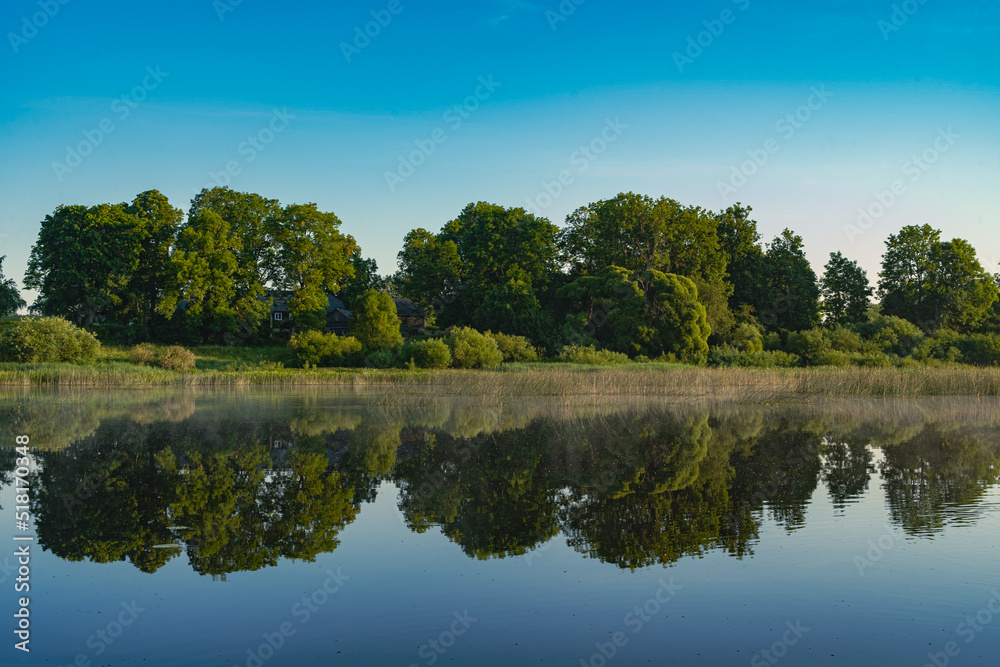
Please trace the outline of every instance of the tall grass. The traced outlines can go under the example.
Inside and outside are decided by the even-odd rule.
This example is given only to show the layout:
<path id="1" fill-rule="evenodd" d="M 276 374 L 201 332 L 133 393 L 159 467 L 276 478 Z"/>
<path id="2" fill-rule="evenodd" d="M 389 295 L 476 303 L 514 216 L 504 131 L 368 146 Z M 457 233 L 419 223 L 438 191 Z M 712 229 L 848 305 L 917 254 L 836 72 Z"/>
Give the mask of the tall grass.
<path id="1" fill-rule="evenodd" d="M 174 386 L 225 387 L 256 386 L 381 386 L 444 394 L 465 394 L 499 396 L 657 396 L 693 399 L 714 398 L 747 402 L 763 402 L 828 397 L 1000 396 L 1000 369 L 964 367 L 930 368 L 866 368 L 860 367 L 793 369 L 702 368 L 654 364 L 607 368 L 552 364 L 513 364 L 494 371 L 367 369 L 285 369 L 242 367 L 235 370 L 200 370 L 179 372 L 115 362 L 99 366 L 77 366 L 66 364 L 0 364 L 0 386 L 69 386 L 131 389 Z"/>

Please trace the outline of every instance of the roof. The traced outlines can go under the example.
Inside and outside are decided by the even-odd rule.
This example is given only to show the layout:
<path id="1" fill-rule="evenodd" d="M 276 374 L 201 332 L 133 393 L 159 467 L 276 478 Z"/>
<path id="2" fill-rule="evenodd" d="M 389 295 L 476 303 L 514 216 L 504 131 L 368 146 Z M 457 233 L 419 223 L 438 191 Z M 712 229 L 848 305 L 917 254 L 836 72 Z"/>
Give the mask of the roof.
<path id="1" fill-rule="evenodd" d="M 268 292 L 268 296 L 272 298 L 272 303 L 270 307 L 270 312 L 289 312 L 288 302 L 293 294 L 291 291 L 279 291 L 273 290 Z M 325 313 L 329 314 L 339 309 L 342 310 L 346 309 L 344 302 L 335 296 L 328 294 L 328 301 Z"/>
<path id="2" fill-rule="evenodd" d="M 423 315 L 418 305 L 410 299 L 404 298 L 394 298 L 393 300 L 396 306 L 397 316 L 402 317 L 422 317 Z"/>

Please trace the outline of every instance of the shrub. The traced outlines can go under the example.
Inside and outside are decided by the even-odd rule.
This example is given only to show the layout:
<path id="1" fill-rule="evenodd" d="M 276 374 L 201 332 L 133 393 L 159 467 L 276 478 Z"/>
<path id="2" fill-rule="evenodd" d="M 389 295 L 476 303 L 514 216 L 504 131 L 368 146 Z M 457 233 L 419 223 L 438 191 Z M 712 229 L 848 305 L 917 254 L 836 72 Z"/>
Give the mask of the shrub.
<path id="1" fill-rule="evenodd" d="M 740 352 L 760 352 L 764 350 L 763 342 L 763 338 L 759 329 L 751 324 L 747 323 L 743 323 L 733 329 L 728 336 L 728 344 Z"/>
<path id="2" fill-rule="evenodd" d="M 800 365 L 801 361 L 798 355 L 777 350 L 771 351 L 749 352 L 742 352 L 731 346 L 721 346 L 710 351 L 707 362 L 710 366 L 729 367 L 756 368 L 793 367 Z"/>
<path id="3" fill-rule="evenodd" d="M 587 365 L 608 365 L 629 363 L 629 359 L 626 354 L 607 350 L 599 350 L 592 346 L 580 347 L 582 346 L 565 346 L 559 356 L 559 359 L 568 362 Z"/>
<path id="4" fill-rule="evenodd" d="M 65 319 L 53 317 L 25 318 L 5 330 L 0 344 L 1 360 L 26 363 L 67 362 L 81 364 L 94 361 L 100 349 L 100 343 L 93 334 L 78 327 Z"/>
<path id="5" fill-rule="evenodd" d="M 471 328 L 464 327 L 456 329 L 445 339 L 451 351 L 453 365 L 457 368 L 492 368 L 498 366 L 504 359 L 495 340 Z"/>
<path id="6" fill-rule="evenodd" d="M 962 344 L 965 360 L 969 363 L 984 366 L 993 366 L 1000 365 L 1000 335 L 994 334 L 975 334 L 967 337 Z"/>
<path id="7" fill-rule="evenodd" d="M 788 335 L 787 348 L 788 351 L 798 355 L 808 363 L 812 363 L 813 359 L 822 353 L 830 350 L 830 342 L 824 334 L 823 330 L 819 328 L 792 333 Z"/>
<path id="8" fill-rule="evenodd" d="M 161 367 L 170 370 L 189 370 L 194 368 L 196 359 L 194 353 L 180 346 L 172 346 L 164 348 L 160 348 L 148 343 L 141 343 L 132 348 L 129 353 L 130 362 L 139 365 Z"/>
<path id="9" fill-rule="evenodd" d="M 493 339 L 496 343 L 503 357 L 503 362 L 522 362 L 537 361 L 539 356 L 537 350 L 531 345 L 529 340 L 522 336 L 516 336 L 499 333 L 493 333 L 488 331 L 484 334 Z"/>
<path id="10" fill-rule="evenodd" d="M 388 293 L 374 290 L 366 290 L 356 301 L 352 311 L 351 334 L 357 339 L 366 353 L 376 350 L 397 350 L 404 345 L 395 303 Z"/>
<path id="11" fill-rule="evenodd" d="M 871 353 L 867 354 L 856 354 L 851 357 L 852 362 L 858 366 L 874 368 L 884 368 L 892 365 L 892 359 L 883 353 Z"/>
<path id="12" fill-rule="evenodd" d="M 395 365 L 398 359 L 398 355 L 393 351 L 386 349 L 377 349 L 366 356 L 364 360 L 364 366 L 371 368 L 389 368 Z"/>
<path id="13" fill-rule="evenodd" d="M 950 330 L 939 330 L 932 335 L 924 338 L 913 350 L 911 354 L 914 359 L 926 362 L 933 360 L 955 362 L 960 361 L 963 357 L 962 349 L 969 349 L 969 340 L 957 332 Z"/>
<path id="14" fill-rule="evenodd" d="M 908 321 L 898 317 L 877 315 L 871 322 L 862 323 L 851 327 L 866 341 L 861 350 L 868 353 L 875 352 L 881 352 L 894 354 L 904 357 L 910 355 L 923 338 L 923 332 L 915 325 Z"/>
<path id="15" fill-rule="evenodd" d="M 813 357 L 810 363 L 815 366 L 848 366 L 851 362 L 849 356 L 843 352 L 832 350 L 828 350 L 819 353 Z"/>
<path id="16" fill-rule="evenodd" d="M 831 349 L 839 352 L 854 353 L 860 351 L 863 344 L 863 340 L 859 334 L 842 326 L 837 326 L 826 331 L 826 336 L 829 341 Z"/>
<path id="17" fill-rule="evenodd" d="M 332 356 L 333 347 L 335 343 L 333 335 L 313 330 L 293 334 L 290 339 L 289 344 L 299 363 L 304 366 L 317 366 Z"/>
<path id="18" fill-rule="evenodd" d="M 445 342 L 435 339 L 431 339 L 408 344 L 402 349 L 401 360 L 405 363 L 412 362 L 416 368 L 432 368 L 441 369 L 449 367 L 452 361 L 450 349 Z"/>
<path id="19" fill-rule="evenodd" d="M 289 345 L 300 365 L 305 366 L 330 366 L 345 365 L 361 352 L 362 346 L 355 338 L 338 336 L 336 334 L 310 330 L 294 334 L 289 341 Z"/>
<path id="20" fill-rule="evenodd" d="M 144 366 L 151 366 L 156 365 L 159 358 L 159 354 L 157 348 L 153 345 L 149 343 L 141 343 L 132 348 L 129 354 L 129 359 L 131 363 Z"/>
<path id="21" fill-rule="evenodd" d="M 194 353 L 180 346 L 168 346 L 163 350 L 159 359 L 159 365 L 168 370 L 178 370 L 180 371 L 194 369 L 196 358 Z"/>

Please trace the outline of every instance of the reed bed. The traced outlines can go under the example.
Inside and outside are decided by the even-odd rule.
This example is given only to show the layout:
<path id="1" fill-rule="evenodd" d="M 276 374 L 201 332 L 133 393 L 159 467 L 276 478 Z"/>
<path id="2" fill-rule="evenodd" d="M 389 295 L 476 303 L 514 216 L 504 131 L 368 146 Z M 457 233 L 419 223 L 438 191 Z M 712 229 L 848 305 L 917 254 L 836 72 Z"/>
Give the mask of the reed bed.
<path id="1" fill-rule="evenodd" d="M 0 364 L 0 386 L 32 386 L 143 389 L 162 387 L 288 387 L 299 386 L 390 387 L 395 390 L 444 394 L 495 396 L 655 396 L 689 399 L 721 399 L 752 403 L 815 398 L 874 398 L 939 396 L 1000 396 L 1000 369 L 968 367 L 926 368 L 877 368 L 749 369 L 643 365 L 632 367 L 578 367 L 566 364 L 534 364 L 514 365 L 493 371 L 472 370 L 413 371 L 396 369 L 250 369 L 181 372 L 123 364 L 97 366 Z"/>

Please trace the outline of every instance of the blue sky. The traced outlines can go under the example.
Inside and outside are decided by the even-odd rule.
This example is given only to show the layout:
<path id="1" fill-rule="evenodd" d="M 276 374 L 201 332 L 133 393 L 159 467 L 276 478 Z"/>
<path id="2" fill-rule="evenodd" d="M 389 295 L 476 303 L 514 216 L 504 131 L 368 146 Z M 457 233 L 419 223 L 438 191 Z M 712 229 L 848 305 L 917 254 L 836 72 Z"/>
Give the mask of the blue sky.
<path id="1" fill-rule="evenodd" d="M 717 0 L 697 3 L 492 0 L 469 2 L 417 0 L 277 3 L 263 0 L 177 0 L 166 3 L 7 0 L 0 9 L 0 202 L 0 247 L 6 275 L 20 281 L 41 220 L 58 205 L 125 201 L 156 187 L 184 210 L 197 190 L 216 181 L 291 203 L 313 202 L 337 214 L 384 274 L 393 271 L 403 236 L 416 226 L 437 230 L 472 200 L 533 207 L 559 225 L 578 206 L 629 190 L 717 210 L 737 201 L 750 205 L 767 240 L 788 226 L 804 237 L 809 257 L 818 271 L 835 249 L 862 262 L 874 281 L 886 237 L 904 225 L 928 223 L 973 243 L 990 271 L 1000 263 L 1000 6 L 987 0 L 804 3 L 773 0 Z"/>

